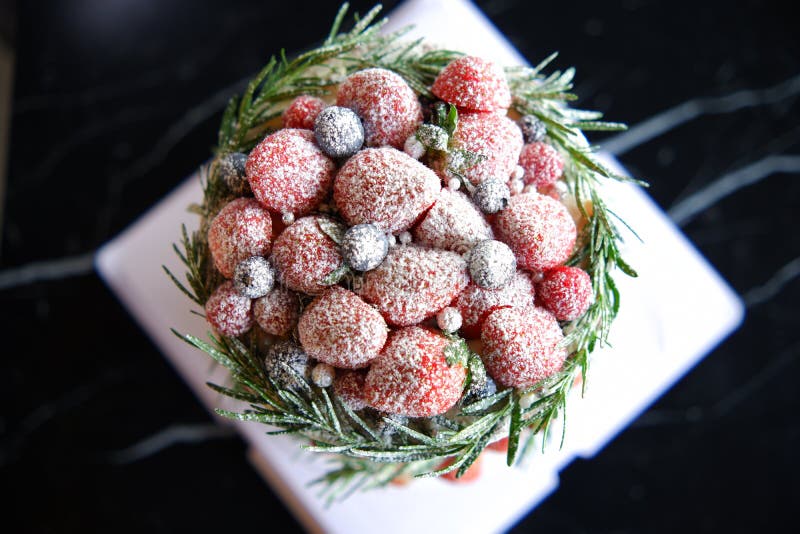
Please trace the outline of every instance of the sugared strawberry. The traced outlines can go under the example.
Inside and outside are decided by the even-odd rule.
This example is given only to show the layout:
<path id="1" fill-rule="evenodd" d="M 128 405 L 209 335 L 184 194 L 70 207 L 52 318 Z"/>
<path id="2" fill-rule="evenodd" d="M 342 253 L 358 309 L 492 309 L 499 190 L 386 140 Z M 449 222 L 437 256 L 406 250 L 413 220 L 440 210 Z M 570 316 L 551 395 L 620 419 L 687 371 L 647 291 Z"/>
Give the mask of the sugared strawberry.
<path id="1" fill-rule="evenodd" d="M 450 341 L 441 334 L 418 327 L 407 327 L 393 332 L 379 357 L 371 365 L 365 381 L 365 397 L 369 406 L 384 412 L 412 417 L 428 417 L 446 412 L 460 398 L 467 372 L 461 364 L 448 365 L 443 351 Z"/>
<path id="2" fill-rule="evenodd" d="M 322 293 L 328 286 L 322 283 L 332 271 L 340 267 L 343 261 L 337 244 L 320 228 L 318 222 L 325 216 L 308 216 L 298 220 L 286 228 L 275 240 L 272 255 L 272 262 L 278 271 L 280 280 L 290 289 L 312 295 Z"/>
<path id="3" fill-rule="evenodd" d="M 457 294 L 465 288 L 469 281 L 465 260 L 459 255 L 453 252 L 407 245 L 399 245 L 392 249 L 381 265 L 365 274 L 359 293 L 364 300 L 375 305 L 389 324 L 400 326 L 413 325 L 432 316 L 449 304 Z"/>
<path id="4" fill-rule="evenodd" d="M 271 211 L 298 216 L 306 214 L 315 209 L 330 191 L 333 181 L 336 163 L 318 148 L 314 142 L 314 133 L 308 130 L 294 129 L 282 129 L 268 136 L 253 149 L 248 158 L 246 165 L 246 173 L 256 199 Z"/>
<path id="5" fill-rule="evenodd" d="M 519 165 L 524 169 L 523 182 L 527 185 L 533 185 L 537 188 L 544 188 L 553 184 L 562 176 L 564 164 L 564 160 L 559 151 L 547 143 L 541 142 L 534 142 L 523 146 L 522 150 L 519 157 Z"/>
<path id="6" fill-rule="evenodd" d="M 432 205 L 441 187 L 436 174 L 424 165 L 404 153 L 391 147 L 361 150 L 346 162 L 337 175 L 334 187 L 334 199 L 341 215 L 350 226 L 371 222 L 386 232 L 397 233 L 406 230 Z"/>
<path id="7" fill-rule="evenodd" d="M 458 468 L 453 470 L 440 476 L 441 479 L 450 482 L 460 484 L 474 482 L 480 478 L 482 470 L 483 455 L 480 455 L 460 477 L 457 477 Z M 448 467 L 454 463 L 455 459 L 451 457 L 446 460 L 436 467 L 436 471 Z"/>
<path id="8" fill-rule="evenodd" d="M 576 226 L 565 206 L 550 197 L 531 192 L 512 196 L 507 207 L 496 216 L 494 223 L 494 229 L 499 238 L 510 246 L 514 252 L 519 266 L 532 271 L 540 271 L 547 270 L 564 263 L 572 252 L 577 236 Z"/>
<path id="9" fill-rule="evenodd" d="M 546 272 L 541 283 L 537 284 L 538 295 L 545 307 L 554 314 L 558 320 L 569 321 L 576 319 L 584 314 L 592 302 L 593 293 L 591 280 L 588 274 L 580 268 L 567 266 L 560 266 Z"/>
<path id="10" fill-rule="evenodd" d="M 365 386 L 366 370 L 340 370 L 336 375 L 333 386 L 336 395 L 353 410 L 357 411 L 366 407 Z"/>
<path id="11" fill-rule="evenodd" d="M 455 251 L 461 253 L 465 252 L 478 242 L 494 238 L 491 228 L 486 220 L 467 196 L 460 192 L 442 188 L 434 204 L 428 211 L 422 221 L 414 228 L 413 232 L 416 242 L 431 247 Z"/>
<path id="12" fill-rule="evenodd" d="M 300 95 L 294 99 L 288 107 L 283 111 L 282 118 L 284 128 L 296 128 L 308 130 L 313 130 L 315 121 L 320 112 L 326 107 L 326 103 L 320 98 L 308 95 Z"/>
<path id="13" fill-rule="evenodd" d="M 270 215 L 256 200 L 249 198 L 238 198 L 226 204 L 212 220 L 207 234 L 209 249 L 215 265 L 225 278 L 231 278 L 238 263 L 252 256 L 263 256 L 269 253 L 270 249 L 272 233 L 272 225 Z"/>
<path id="14" fill-rule="evenodd" d="M 472 283 L 456 298 L 453 304 L 461 313 L 463 322 L 460 332 L 465 338 L 474 338 L 479 337 L 483 322 L 490 313 L 497 309 L 505 307 L 522 307 L 533 306 L 535 293 L 534 286 L 528 274 L 518 270 L 509 283 L 499 289 L 486 289 Z"/>
<path id="15" fill-rule="evenodd" d="M 213 328 L 220 334 L 231 337 L 235 337 L 245 333 L 250 330 L 253 324 L 252 303 L 251 299 L 241 296 L 235 289 L 231 281 L 226 281 L 217 288 L 208 299 L 205 306 L 206 318 Z"/>
<path id="16" fill-rule="evenodd" d="M 485 321 L 481 333 L 483 345 L 483 361 L 490 376 L 499 384 L 504 386 L 522 388 L 530 386 L 560 370 L 567 355 L 566 349 L 558 345 L 563 339 L 563 334 L 555 317 L 547 310 L 537 307 L 503 308 L 491 313 Z"/>
<path id="17" fill-rule="evenodd" d="M 505 182 L 509 179 L 516 167 L 523 144 L 522 134 L 517 124 L 506 116 L 485 112 L 459 113 L 457 129 L 453 137 L 453 147 L 481 155 L 484 159 L 468 167 L 461 162 L 462 154 L 458 151 L 451 151 L 443 161 L 439 160 L 436 164 L 442 177 L 447 179 L 451 177 L 446 168 L 454 168 L 466 177 L 472 184 L 476 185 L 489 178 L 497 178 Z"/>
<path id="18" fill-rule="evenodd" d="M 308 355 L 322 362 L 341 368 L 355 369 L 364 367 L 378 355 L 387 340 L 387 326 L 379 312 L 365 302 L 354 293 L 338 286 L 334 286 L 315 299 L 303 312 L 298 325 L 299 339 Z"/>
<path id="19" fill-rule="evenodd" d="M 266 295 L 254 301 L 253 309 L 254 318 L 258 325 L 268 334 L 284 337 L 289 335 L 296 325 L 299 317 L 300 302 L 298 296 L 293 292 L 283 287 L 275 287 Z"/>
<path id="20" fill-rule="evenodd" d="M 444 101 L 469 110 L 482 111 L 506 111 L 511 104 L 511 94 L 502 68 L 493 62 L 474 56 L 466 56 L 454 60 L 443 69 L 437 77 L 431 89 L 434 95 Z"/>
<path id="21" fill-rule="evenodd" d="M 422 113 L 421 106 L 414 92 L 401 76 L 389 70 L 377 68 L 371 68 L 356 72 L 347 77 L 340 87 L 337 96 L 337 105 L 350 108 L 361 118 L 364 129 L 366 146 L 377 147 L 388 145 L 402 150 L 405 141 L 415 130 L 422 121 Z"/>

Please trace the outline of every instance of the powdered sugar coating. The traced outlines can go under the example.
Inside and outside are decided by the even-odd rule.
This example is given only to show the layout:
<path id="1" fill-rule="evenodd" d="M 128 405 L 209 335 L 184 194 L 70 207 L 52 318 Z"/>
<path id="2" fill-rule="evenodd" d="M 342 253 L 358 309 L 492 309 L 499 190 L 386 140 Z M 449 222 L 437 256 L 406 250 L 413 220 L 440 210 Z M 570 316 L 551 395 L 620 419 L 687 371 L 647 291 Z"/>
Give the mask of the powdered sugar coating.
<path id="1" fill-rule="evenodd" d="M 507 181 L 516 167 L 523 144 L 522 134 L 517 124 L 506 116 L 485 112 L 459 113 L 457 130 L 453 136 L 453 146 L 485 156 L 485 159 L 465 169 L 462 174 L 475 186 L 487 178 L 493 177 Z M 459 155 L 451 151 L 446 157 L 445 167 L 452 165 L 453 159 Z M 444 178 L 450 178 L 446 170 L 442 168 L 441 173 Z"/>
<path id="2" fill-rule="evenodd" d="M 327 217 L 321 216 L 309 216 L 299 219 L 285 229 L 275 240 L 272 255 L 272 262 L 278 271 L 279 278 L 289 289 L 313 295 L 321 293 L 328 287 L 321 283 L 328 274 L 342 265 L 343 261 L 336 243 L 320 229 L 317 220 Z"/>
<path id="3" fill-rule="evenodd" d="M 367 366 L 379 353 L 387 339 L 387 326 L 381 314 L 366 303 L 354 293 L 338 286 L 334 286 L 315 299 L 304 311 L 299 321 L 298 328 L 300 342 L 310 356 L 322 362 L 341 368 L 355 369 Z"/>
<path id="4" fill-rule="evenodd" d="M 270 250 L 272 231 L 272 225 L 270 215 L 256 200 L 249 198 L 239 198 L 230 202 L 223 207 L 210 223 L 207 236 L 210 252 L 215 265 L 222 275 L 228 278 L 233 277 L 236 265 L 249 257 L 267 255 Z"/>
<path id="5" fill-rule="evenodd" d="M 253 149 L 248 158 L 246 165 L 246 172 L 252 190 L 257 200 L 270 210 L 279 213 L 292 213 L 297 216 L 306 214 L 315 209 L 330 191 L 333 182 L 335 167 L 334 161 L 323 153 L 314 142 L 314 135 L 312 131 L 297 129 L 282 129 L 268 136 Z"/>
<path id="6" fill-rule="evenodd" d="M 355 411 L 361 410 L 367 406 L 364 390 L 364 385 L 366 377 L 366 371 L 362 370 L 340 370 L 336 375 L 333 385 L 335 395 L 343 402 Z"/>
<path id="7" fill-rule="evenodd" d="M 461 253 L 465 252 L 480 241 L 493 238 L 493 233 L 489 224 L 465 194 L 447 189 L 443 189 L 439 192 L 438 197 L 423 219 L 413 230 L 414 239 L 418 243 L 431 247 L 455 251 Z"/>
<path id="8" fill-rule="evenodd" d="M 460 399 L 467 371 L 458 363 L 448 366 L 443 350 L 450 342 L 446 337 L 430 330 L 412 326 L 393 332 L 380 356 L 374 361 L 367 374 L 365 382 L 365 397 L 368 405 L 384 412 L 412 417 L 428 417 L 446 412 Z"/>
<path id="9" fill-rule="evenodd" d="M 389 254 L 382 264 L 365 275 L 359 293 L 367 302 L 374 304 L 390 325 L 403 326 L 416 324 L 432 316 L 445 307 L 466 287 L 469 281 L 465 260 L 459 255 L 453 252 L 436 249 L 428 249 L 411 245 L 399 245 L 389 250 Z"/>
<path id="10" fill-rule="evenodd" d="M 402 149 L 406 140 L 423 120 L 421 106 L 414 92 L 401 76 L 389 70 L 377 68 L 371 68 L 352 73 L 340 86 L 336 101 L 337 105 L 350 108 L 358 114 L 364 127 L 366 146 L 378 147 L 387 145 Z"/>
<path id="11" fill-rule="evenodd" d="M 363 149 L 348 160 L 337 174 L 333 196 L 342 217 L 351 226 L 364 223 L 373 223 L 383 230 L 392 233 L 398 233 L 411 227 L 421 214 L 432 205 L 441 187 L 437 175 L 420 162 L 394 148 Z"/>
<path id="12" fill-rule="evenodd" d="M 282 119 L 284 128 L 295 128 L 309 130 L 313 130 L 315 121 L 319 114 L 327 105 L 321 98 L 308 95 L 300 95 L 294 99 L 290 105 L 285 109 L 282 115 Z"/>
<path id="13" fill-rule="evenodd" d="M 575 224 L 565 206 L 550 197 L 531 192 L 517 195 L 511 197 L 508 207 L 497 215 L 494 222 L 494 229 L 498 237 L 512 248 L 515 254 L 519 266 L 532 271 L 547 270 L 564 263 L 569 257 L 575 244 L 577 233 Z"/>
<path id="14" fill-rule="evenodd" d="M 261 328 L 269 334 L 284 337 L 288 336 L 297 324 L 299 316 L 300 302 L 297 294 L 281 286 L 275 288 L 266 295 L 254 301 L 253 308 L 254 319 Z"/>
<path id="15" fill-rule="evenodd" d="M 466 56 L 457 59 L 448 64 L 438 75 L 431 89 L 434 95 L 447 102 L 469 110 L 482 111 L 506 111 L 511 104 L 511 93 L 502 68 L 493 62 L 474 56 Z"/>
<path id="16" fill-rule="evenodd" d="M 524 169 L 523 182 L 527 185 L 533 185 L 538 188 L 543 188 L 552 185 L 562 176 L 564 164 L 564 159 L 558 150 L 547 143 L 541 142 L 534 142 L 523 146 L 519 158 L 519 165 Z"/>
<path id="17" fill-rule="evenodd" d="M 215 331 L 225 336 L 236 337 L 249 331 L 253 324 L 251 299 L 239 295 L 231 281 L 226 281 L 217 288 L 208 299 L 205 305 L 206 318 Z"/>
<path id="18" fill-rule="evenodd" d="M 462 335 L 467 338 L 476 338 L 480 336 L 480 330 L 487 316 L 495 310 L 506 307 L 526 307 L 534 305 L 535 290 L 529 274 L 522 271 L 517 270 L 509 283 L 501 289 L 486 289 L 472 283 L 454 300 L 453 305 L 459 309 L 464 320 L 460 330 Z"/>
<path id="19" fill-rule="evenodd" d="M 555 317 L 547 310 L 537 307 L 525 308 L 504 308 L 492 312 L 485 321 L 481 333 L 481 338 L 484 345 L 483 360 L 489 375 L 498 383 L 504 386 L 522 388 L 530 386 L 560 370 L 567 355 L 566 349 L 558 346 L 563 339 L 563 334 Z"/>
<path id="20" fill-rule="evenodd" d="M 593 295 L 591 279 L 587 273 L 580 268 L 568 266 L 560 266 L 545 273 L 543 281 L 537 285 L 537 291 L 542 303 L 558 320 L 569 321 L 576 319 L 584 314 L 592 302 Z"/>

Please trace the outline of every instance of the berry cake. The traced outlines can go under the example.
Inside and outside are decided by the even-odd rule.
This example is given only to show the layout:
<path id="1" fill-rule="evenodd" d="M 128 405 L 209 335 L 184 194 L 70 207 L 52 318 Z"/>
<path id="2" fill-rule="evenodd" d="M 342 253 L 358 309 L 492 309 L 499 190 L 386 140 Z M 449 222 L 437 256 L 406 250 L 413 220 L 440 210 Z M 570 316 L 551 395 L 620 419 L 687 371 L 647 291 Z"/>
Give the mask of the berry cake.
<path id="1" fill-rule="evenodd" d="M 412 475 L 464 482 L 477 478 L 483 449 L 502 450 L 513 463 L 522 437 L 528 441 L 556 419 L 577 376 L 584 374 L 591 349 L 603 342 L 619 301 L 608 270 L 616 264 L 633 274 L 619 257 L 619 236 L 594 185 L 603 178 L 617 178 L 592 159 L 581 130 L 599 124 L 589 112 L 571 114 L 562 102 L 570 97 L 568 74 L 545 77 L 539 69 L 502 67 L 486 59 L 427 47 L 401 47 L 375 35 L 371 12 L 348 32 L 339 32 L 341 17 L 323 48 L 269 66 L 226 111 L 215 158 L 207 169 L 201 229 L 184 241 L 189 287 L 181 287 L 201 306 L 213 332 L 210 343 L 183 336 L 230 369 L 235 388 L 217 388 L 251 405 L 244 413 L 225 415 L 263 422 L 311 440 L 309 450 L 336 454 L 342 465 L 325 478 L 334 482 L 355 466 L 377 484 Z"/>

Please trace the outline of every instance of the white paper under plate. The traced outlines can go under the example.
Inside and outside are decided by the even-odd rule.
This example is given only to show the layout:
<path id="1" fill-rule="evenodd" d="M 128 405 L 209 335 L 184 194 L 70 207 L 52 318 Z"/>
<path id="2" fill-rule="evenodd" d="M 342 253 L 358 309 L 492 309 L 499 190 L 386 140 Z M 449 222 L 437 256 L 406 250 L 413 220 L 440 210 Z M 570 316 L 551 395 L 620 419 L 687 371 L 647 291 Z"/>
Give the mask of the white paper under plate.
<path id="1" fill-rule="evenodd" d="M 419 524 L 431 532 L 494 532 L 506 530 L 558 486 L 558 472 L 576 456 L 591 457 L 740 323 L 743 313 L 742 303 L 645 193 L 632 186 L 610 183 L 603 193 L 616 213 L 635 226 L 644 243 L 627 238 L 624 256 L 639 271 L 639 279 L 616 276 L 624 303 L 611 334 L 613 348 L 594 353 L 586 396 L 573 395 L 568 405 L 568 426 L 563 449 L 555 442 L 544 455 L 537 453 L 520 468 L 505 468 L 503 454 L 486 454 L 480 481 L 460 486 L 433 479 L 415 481 L 411 485 L 358 493 L 328 508 L 307 483 L 326 471 L 325 459 L 300 451 L 294 438 L 264 435 L 265 427 L 255 423 L 233 423 L 250 443 L 252 461 L 308 530 L 354 534 L 420 531 Z M 209 409 L 224 406 L 228 402 L 205 385 L 208 380 L 225 383 L 224 374 L 209 375 L 209 358 L 172 335 L 170 328 L 204 337 L 208 329 L 203 319 L 189 313 L 190 302 L 175 289 L 160 267 L 164 264 L 177 274 L 184 271 L 172 248 L 182 223 L 195 228 L 198 219 L 185 211 L 188 205 L 201 199 L 202 193 L 197 177 L 190 178 L 118 237 L 103 247 L 97 258 L 97 271 Z M 487 57 L 506 65 L 521 63 L 523 59 L 476 8 L 465 1 L 407 1 L 390 16 L 393 29 L 412 23 L 433 42 Z M 455 508 L 483 511 L 475 514 L 446 514 L 441 511 Z M 621 170 L 610 158 L 607 163 Z"/>

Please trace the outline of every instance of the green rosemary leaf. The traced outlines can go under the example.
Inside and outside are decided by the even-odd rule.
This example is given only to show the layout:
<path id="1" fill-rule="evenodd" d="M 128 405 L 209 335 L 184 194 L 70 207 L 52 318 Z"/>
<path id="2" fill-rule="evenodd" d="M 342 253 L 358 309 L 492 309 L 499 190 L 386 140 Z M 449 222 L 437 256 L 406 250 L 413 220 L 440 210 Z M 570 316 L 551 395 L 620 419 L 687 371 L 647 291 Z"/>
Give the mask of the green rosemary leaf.
<path id="1" fill-rule="evenodd" d="M 522 419 L 522 409 L 518 398 L 515 397 L 511 413 L 508 441 L 507 460 L 507 465 L 512 466 L 515 462 L 517 451 L 519 444 L 520 434 L 523 426 Z"/>
<path id="2" fill-rule="evenodd" d="M 340 266 L 333 270 L 320 281 L 320 285 L 328 286 L 336 284 L 344 278 L 350 271 L 349 267 L 345 264 L 343 262 Z"/>
<path id="3" fill-rule="evenodd" d="M 333 240 L 337 245 L 341 245 L 345 233 L 346 227 L 341 223 L 325 217 L 317 217 L 317 224 L 320 230 Z"/>

